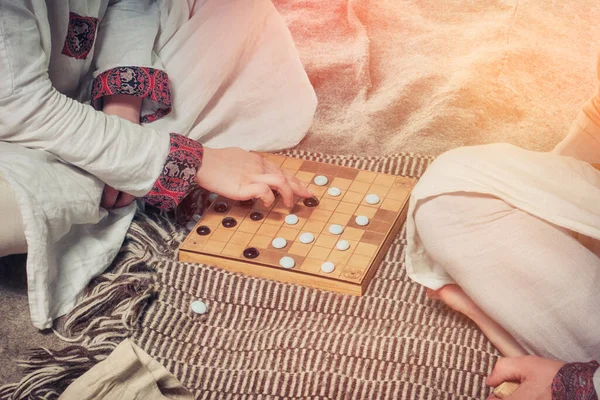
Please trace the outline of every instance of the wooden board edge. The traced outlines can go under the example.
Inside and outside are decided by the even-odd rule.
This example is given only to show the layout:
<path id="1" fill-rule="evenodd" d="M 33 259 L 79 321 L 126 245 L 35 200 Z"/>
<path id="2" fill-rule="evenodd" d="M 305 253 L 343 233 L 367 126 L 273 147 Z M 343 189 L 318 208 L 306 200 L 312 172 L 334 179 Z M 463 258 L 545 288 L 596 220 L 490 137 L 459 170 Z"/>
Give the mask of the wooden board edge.
<path id="1" fill-rule="evenodd" d="M 323 276 L 303 274 L 291 274 L 290 271 L 283 269 L 279 270 L 274 268 L 253 268 L 246 263 L 241 261 L 226 259 L 214 256 L 202 255 L 180 249 L 179 254 L 179 261 L 213 265 L 231 272 L 287 283 L 310 287 L 328 291 L 359 296 L 363 294 L 361 285 L 331 279 Z"/>
<path id="2" fill-rule="evenodd" d="M 403 205 L 400 212 L 391 228 L 390 229 L 385 239 L 373 261 L 370 268 L 367 272 L 361 283 L 362 291 L 363 295 L 367 290 L 372 278 L 378 270 L 383 259 L 390 249 L 391 245 L 401 228 L 406 218 L 408 210 L 408 203 L 410 196 L 408 196 Z"/>

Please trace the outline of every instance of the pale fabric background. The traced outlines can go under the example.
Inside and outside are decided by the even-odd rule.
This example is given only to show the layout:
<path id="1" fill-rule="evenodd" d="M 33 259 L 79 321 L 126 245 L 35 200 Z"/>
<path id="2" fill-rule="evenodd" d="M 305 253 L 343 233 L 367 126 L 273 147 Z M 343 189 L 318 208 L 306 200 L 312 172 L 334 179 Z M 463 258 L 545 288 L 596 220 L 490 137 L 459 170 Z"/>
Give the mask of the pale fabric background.
<path id="1" fill-rule="evenodd" d="M 408 151 L 435 155 L 456 146 L 500 142 L 508 142 L 533 150 L 549 150 L 564 136 L 581 105 L 593 92 L 596 80 L 596 55 L 600 50 L 600 3 L 593 0 L 487 0 L 477 1 L 455 0 L 316 0 L 298 1 L 274 0 L 290 27 L 309 75 L 316 89 L 320 104 L 310 137 L 300 145 L 301 149 L 343 154 L 364 153 L 371 155 Z"/>

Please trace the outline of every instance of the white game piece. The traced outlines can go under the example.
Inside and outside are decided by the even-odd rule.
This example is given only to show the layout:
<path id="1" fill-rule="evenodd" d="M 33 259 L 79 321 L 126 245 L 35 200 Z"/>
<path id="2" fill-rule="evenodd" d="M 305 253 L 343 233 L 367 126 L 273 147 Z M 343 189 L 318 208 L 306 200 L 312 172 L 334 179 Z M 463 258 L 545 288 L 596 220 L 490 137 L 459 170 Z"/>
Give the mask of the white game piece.
<path id="1" fill-rule="evenodd" d="M 194 214 L 193 216 L 192 214 L 192 219 L 196 222 L 200 221 L 201 217 L 202 216 L 198 214 Z"/>
<path id="2" fill-rule="evenodd" d="M 360 226 L 365 226 L 369 224 L 369 218 L 363 215 L 359 215 L 361 216 L 357 216 L 355 220 L 356 224 Z"/>
<path id="3" fill-rule="evenodd" d="M 348 241 L 346 240 L 341 240 L 337 242 L 336 247 L 338 250 L 343 251 L 348 250 L 350 247 L 350 245 Z"/>
<path id="4" fill-rule="evenodd" d="M 299 239 L 301 243 L 306 244 L 312 243 L 314 240 L 315 239 L 313 234 L 309 232 L 305 232 L 300 235 Z"/>
<path id="5" fill-rule="evenodd" d="M 378 204 L 380 201 L 380 199 L 378 195 L 376 194 L 368 194 L 365 199 L 368 204 L 373 205 Z"/>
<path id="6" fill-rule="evenodd" d="M 218 195 L 215 193 L 210 193 L 208 197 L 209 202 L 213 203 L 212 202 L 217 199 Z"/>
<path id="7" fill-rule="evenodd" d="M 196 222 L 194 221 L 189 221 L 186 225 L 187 230 L 191 231 L 192 230 L 193 230 L 196 224 Z"/>
<path id="8" fill-rule="evenodd" d="M 297 215 L 293 214 L 290 214 L 285 217 L 285 222 L 290 225 L 294 225 L 298 223 L 299 221 L 299 219 Z"/>
<path id="9" fill-rule="evenodd" d="M 318 186 L 325 186 L 328 182 L 328 178 L 322 175 L 319 175 L 314 178 L 314 183 Z"/>
<path id="10" fill-rule="evenodd" d="M 327 192 L 330 196 L 337 197 L 341 195 L 341 191 L 339 188 L 335 187 L 330 187 Z"/>
<path id="11" fill-rule="evenodd" d="M 281 249 L 287 246 L 287 241 L 286 239 L 281 237 L 276 237 L 272 242 L 272 246 L 277 249 Z"/>
<path id="12" fill-rule="evenodd" d="M 340 235 L 343 231 L 344 230 L 343 226 L 336 224 L 332 224 L 329 228 L 329 232 L 332 234 L 336 235 Z"/>
<path id="13" fill-rule="evenodd" d="M 199 314 L 201 315 L 206 313 L 207 311 L 207 307 L 205 303 L 199 300 L 196 300 L 191 303 L 191 308 L 194 313 Z"/>
<path id="14" fill-rule="evenodd" d="M 321 267 L 322 272 L 326 273 L 330 273 L 334 271 L 335 267 L 335 265 L 331 262 L 324 262 Z"/>
<path id="15" fill-rule="evenodd" d="M 288 256 L 285 256 L 280 259 L 280 265 L 284 268 L 289 269 L 294 267 L 295 266 L 295 262 L 294 259 Z"/>

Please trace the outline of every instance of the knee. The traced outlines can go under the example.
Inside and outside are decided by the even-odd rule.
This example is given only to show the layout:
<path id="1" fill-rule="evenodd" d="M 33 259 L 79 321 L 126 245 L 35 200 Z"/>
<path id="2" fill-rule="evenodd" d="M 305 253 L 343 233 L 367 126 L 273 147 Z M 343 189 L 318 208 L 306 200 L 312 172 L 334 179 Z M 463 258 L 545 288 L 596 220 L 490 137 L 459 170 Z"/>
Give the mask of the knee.
<path id="1" fill-rule="evenodd" d="M 415 224 L 421 236 L 424 234 L 437 236 L 443 230 L 445 234 L 450 230 L 455 228 L 465 216 L 461 211 L 462 206 L 460 196 L 452 194 L 446 194 L 429 198 L 421 201 L 414 214 Z"/>
<path id="2" fill-rule="evenodd" d="M 503 215 L 513 210 L 508 204 L 497 198 L 490 196 L 471 193 L 453 193 L 438 196 L 423 200 L 418 206 L 414 214 L 415 227 L 426 251 L 440 261 L 448 262 L 456 257 L 460 258 L 464 256 L 463 251 L 469 251 L 479 242 L 491 225 Z"/>

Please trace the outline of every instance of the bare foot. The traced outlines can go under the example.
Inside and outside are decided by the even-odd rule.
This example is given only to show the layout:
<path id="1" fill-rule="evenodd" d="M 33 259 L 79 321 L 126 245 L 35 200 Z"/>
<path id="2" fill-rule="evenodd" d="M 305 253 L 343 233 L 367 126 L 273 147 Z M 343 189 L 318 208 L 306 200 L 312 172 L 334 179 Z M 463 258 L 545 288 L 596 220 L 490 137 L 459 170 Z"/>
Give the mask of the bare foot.
<path id="1" fill-rule="evenodd" d="M 527 355 L 527 353 L 507 331 L 492 319 L 482 310 L 472 300 L 458 285 L 453 284 L 449 284 L 435 291 L 427 288 L 427 293 L 428 297 L 434 300 L 441 300 L 452 309 L 465 315 L 476 323 L 483 333 L 502 354 L 507 357 Z"/>

